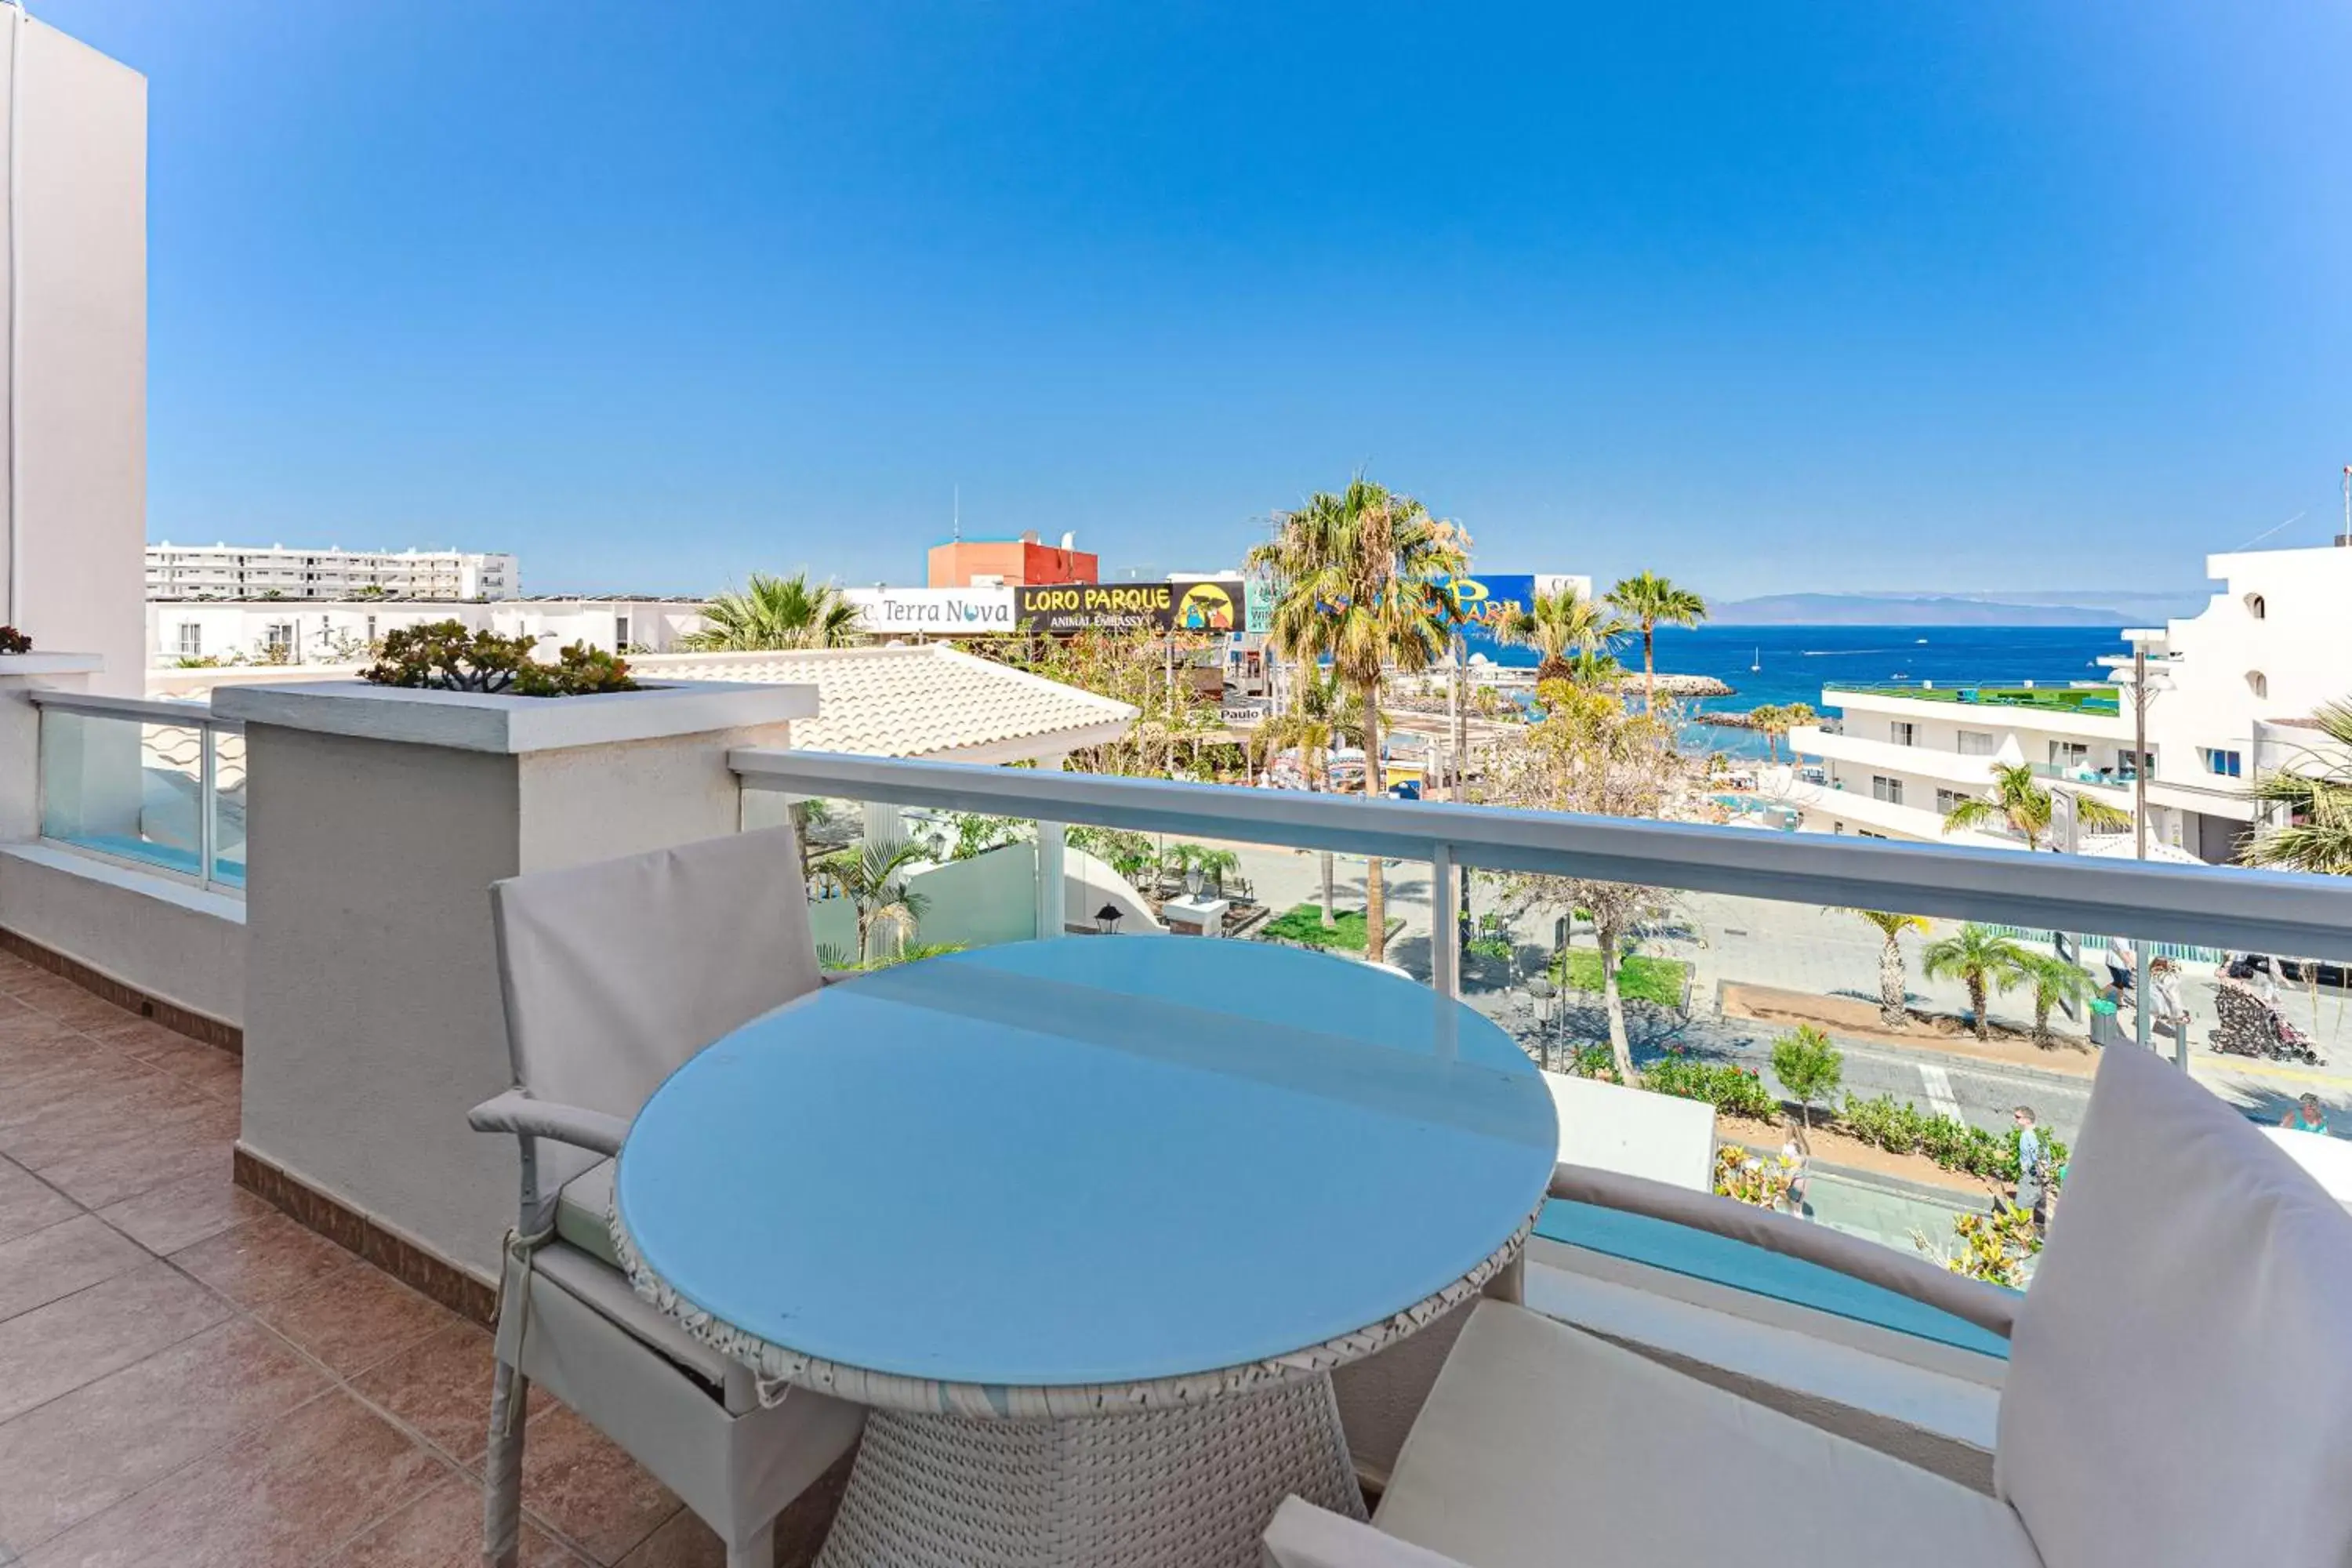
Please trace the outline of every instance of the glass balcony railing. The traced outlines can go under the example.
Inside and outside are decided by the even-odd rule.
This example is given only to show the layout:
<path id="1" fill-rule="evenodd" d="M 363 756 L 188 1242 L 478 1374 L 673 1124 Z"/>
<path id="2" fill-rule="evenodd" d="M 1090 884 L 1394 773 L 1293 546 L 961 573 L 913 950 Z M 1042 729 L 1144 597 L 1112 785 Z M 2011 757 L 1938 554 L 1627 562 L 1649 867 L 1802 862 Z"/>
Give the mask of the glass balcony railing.
<path id="1" fill-rule="evenodd" d="M 2126 765 L 2095 766 L 2087 763 L 2032 763 L 2028 764 L 2032 773 L 2037 777 L 2057 782 L 2095 786 L 2128 787 L 2136 783 L 2138 775 L 2136 769 Z"/>
<path id="2" fill-rule="evenodd" d="M 809 859 L 816 937 L 831 968 L 871 968 L 1041 935 L 1159 934 L 1281 942 L 1360 963 L 1368 957 L 1368 854 L 1382 858 L 1382 963 L 1480 1013 L 1558 1079 L 1600 1079 L 1713 1108 L 1712 1136 L 1625 1131 L 1640 1174 L 1667 1168 L 1937 1263 L 1971 1257 L 1970 1232 L 2038 1190 L 2020 1163 L 2017 1107 L 2034 1110 L 2042 1190 L 2059 1189 L 2101 1049 L 2149 1046 L 2180 1061 L 2251 1118 L 2275 1126 L 2351 1028 L 2340 987 L 2352 951 L 2352 885 L 2334 879 L 1614 819 L 786 752 L 737 752 L 747 827 L 798 817 Z M 1925 1309 L 1736 1243 L 1553 1204 L 1538 1232 L 1555 1242 L 1971 1349 L 1990 1349 L 1983 1334 Z M 2242 973 L 2246 952 L 2316 955 Z M 2030 1231 L 2018 1231 L 2012 1283 L 2031 1282 Z"/>
<path id="3" fill-rule="evenodd" d="M 39 691 L 42 838 L 180 876 L 205 887 L 241 892 L 245 879 L 245 739 L 240 724 L 214 719 L 208 706 Z"/>

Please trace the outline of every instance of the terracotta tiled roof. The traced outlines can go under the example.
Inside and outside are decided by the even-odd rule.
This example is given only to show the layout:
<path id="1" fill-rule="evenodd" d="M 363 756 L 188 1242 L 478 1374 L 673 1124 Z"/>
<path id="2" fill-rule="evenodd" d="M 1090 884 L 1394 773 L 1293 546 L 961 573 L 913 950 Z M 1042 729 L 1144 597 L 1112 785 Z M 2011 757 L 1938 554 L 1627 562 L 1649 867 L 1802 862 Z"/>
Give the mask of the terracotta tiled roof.
<path id="1" fill-rule="evenodd" d="M 819 690 L 818 716 L 792 725 L 793 748 L 896 757 L 945 756 L 978 752 L 1003 761 L 1017 755 L 1043 755 L 1099 743 L 1131 722 L 1138 711 L 1130 706 L 934 643 L 789 652 L 633 657 L 631 665 L 642 677 L 810 684 Z"/>

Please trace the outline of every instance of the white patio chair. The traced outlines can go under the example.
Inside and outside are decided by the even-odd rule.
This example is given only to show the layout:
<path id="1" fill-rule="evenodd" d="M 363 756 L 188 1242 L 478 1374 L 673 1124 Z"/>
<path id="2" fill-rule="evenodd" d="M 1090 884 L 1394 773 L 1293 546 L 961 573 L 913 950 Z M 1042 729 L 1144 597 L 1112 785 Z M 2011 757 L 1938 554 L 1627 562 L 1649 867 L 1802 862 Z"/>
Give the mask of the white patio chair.
<path id="1" fill-rule="evenodd" d="M 1715 1563 L 1760 1554 L 1819 1568 L 1864 1564 L 2189 1568 L 2237 1563 L 2308 1568 L 2352 1563 L 2352 1342 L 2343 1317 L 2352 1295 L 2352 1219 L 2251 1123 L 2149 1052 L 2107 1051 L 2038 1278 L 2023 1298 L 1963 1279 L 1883 1247 L 1709 1196 L 1562 1165 L 1554 1194 L 1644 1213 L 1807 1258 L 1955 1312 L 2011 1338 L 1990 1496 L 1686 1376 L 1620 1347 L 1503 1301 L 1481 1302 L 1465 1327 L 1406 1441 L 1370 1526 L 1286 1500 L 1265 1535 L 1265 1560 L 1279 1568 L 1590 1568 Z"/>
<path id="2" fill-rule="evenodd" d="M 796 1389 L 772 1408 L 761 1405 L 750 1370 L 699 1344 L 634 1292 L 616 1265 L 607 1226 L 614 1161 L 631 1120 L 663 1079 L 707 1044 L 823 983 L 809 922 L 798 845 L 789 826 L 496 883 L 492 898 L 515 1088 L 470 1112 L 474 1128 L 519 1137 L 521 1179 L 519 1226 L 503 1271 L 486 1479 L 484 1561 L 506 1568 L 516 1563 L 525 1403 L 535 1380 L 617 1442 L 707 1521 L 727 1544 L 729 1568 L 771 1568 L 774 1517 L 853 1445 L 863 1426 L 863 1408 Z"/>

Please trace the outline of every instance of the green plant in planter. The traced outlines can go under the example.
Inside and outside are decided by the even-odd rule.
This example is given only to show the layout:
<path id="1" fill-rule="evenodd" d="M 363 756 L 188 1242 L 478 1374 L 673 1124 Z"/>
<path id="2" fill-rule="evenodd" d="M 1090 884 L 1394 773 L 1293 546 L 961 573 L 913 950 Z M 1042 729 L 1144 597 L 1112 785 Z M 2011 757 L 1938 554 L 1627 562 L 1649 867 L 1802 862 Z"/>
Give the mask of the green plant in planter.
<path id="1" fill-rule="evenodd" d="M 379 658 L 360 673 L 366 682 L 399 688 L 466 691 L 532 697 L 556 697 L 636 689 L 625 663 L 608 653 L 576 642 L 559 650 L 555 665 L 540 664 L 531 657 L 535 640 L 527 637 L 507 637 L 488 630 L 470 632 L 455 619 L 394 629 L 384 637 Z"/>
<path id="2" fill-rule="evenodd" d="M 33 649 L 32 639 L 13 626 L 0 626 L 0 655 L 19 655 L 28 653 Z"/>

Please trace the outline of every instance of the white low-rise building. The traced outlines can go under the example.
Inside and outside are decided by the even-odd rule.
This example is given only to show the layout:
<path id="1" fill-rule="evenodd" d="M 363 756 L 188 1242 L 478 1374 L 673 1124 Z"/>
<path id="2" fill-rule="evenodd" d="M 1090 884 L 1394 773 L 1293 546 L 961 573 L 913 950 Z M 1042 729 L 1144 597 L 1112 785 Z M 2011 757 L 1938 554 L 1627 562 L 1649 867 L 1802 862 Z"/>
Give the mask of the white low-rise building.
<path id="1" fill-rule="evenodd" d="M 2152 842 L 2211 863 L 2230 861 L 2259 813 L 2245 793 L 2260 769 L 2304 765 L 2300 753 L 2319 736 L 2300 722 L 2322 704 L 2352 696 L 2352 549 L 2342 546 L 2222 553 L 2208 557 L 2208 574 L 2226 585 L 2198 616 L 2119 634 L 2127 650 L 2102 660 L 2114 669 L 2108 682 L 2005 686 L 1958 684 L 1823 689 L 1822 705 L 1843 711 L 1841 722 L 1793 731 L 1792 750 L 1823 763 L 1818 783 L 1796 776 L 1785 787 L 1805 829 L 1913 839 L 2016 844 L 2014 837 L 1999 832 L 1945 834 L 1943 817 L 1963 798 L 1986 793 L 1996 763 L 2026 763 L 2053 786 L 2130 812 L 2138 793 L 2134 650 L 2146 653 L 2149 693 L 2145 710 L 2147 820 Z"/>
<path id="2" fill-rule="evenodd" d="M 575 642 L 609 651 L 671 652 L 701 624 L 701 601 L 625 598 L 540 598 L 488 603 L 374 600 L 155 601 L 146 604 L 148 666 L 167 668 L 193 662 L 332 665 L 361 661 L 371 647 L 393 630 L 436 621 L 457 620 L 470 631 L 488 630 L 568 645 Z"/>
<path id="3" fill-rule="evenodd" d="M 508 600 L 521 596 L 518 558 L 510 553 L 446 551 L 356 551 L 236 545 L 188 546 L 165 542 L 146 546 L 146 594 L 149 600 L 257 599 L 272 594 L 280 599 L 337 601 L 371 595 L 371 591 L 392 596 L 439 600 Z"/>

